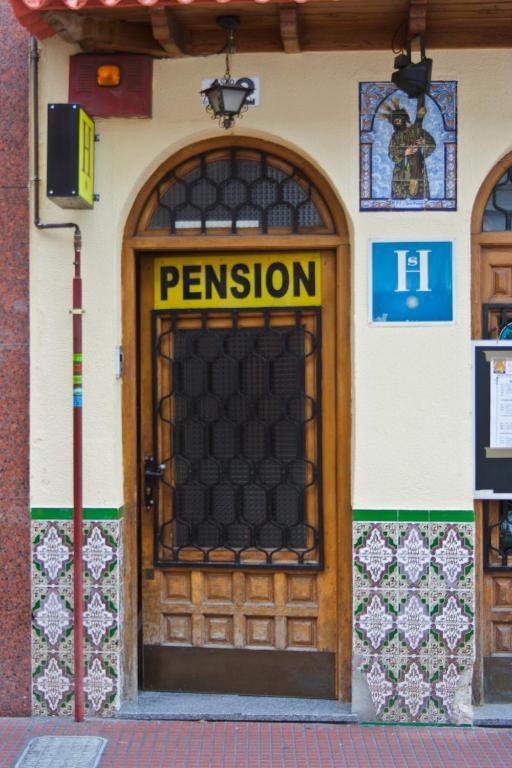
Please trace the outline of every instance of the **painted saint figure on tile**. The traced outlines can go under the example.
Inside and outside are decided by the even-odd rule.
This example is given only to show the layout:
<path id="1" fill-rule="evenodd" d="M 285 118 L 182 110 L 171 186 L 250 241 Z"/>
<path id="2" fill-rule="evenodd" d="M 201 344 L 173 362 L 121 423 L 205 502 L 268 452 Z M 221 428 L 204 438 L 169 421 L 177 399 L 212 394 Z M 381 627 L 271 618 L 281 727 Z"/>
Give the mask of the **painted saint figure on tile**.
<path id="1" fill-rule="evenodd" d="M 423 121 L 426 114 L 423 97 L 418 103 L 416 118 L 413 125 L 408 113 L 401 105 L 397 98 L 392 99 L 391 103 L 386 103 L 379 115 L 380 119 L 388 120 L 394 129 L 389 144 L 389 156 L 394 164 L 391 192 L 391 196 L 394 200 L 407 198 L 424 199 L 430 197 L 426 160 L 436 148 L 436 142 L 432 135 L 422 127 Z"/>
<path id="2" fill-rule="evenodd" d="M 456 210 L 456 146 L 457 142 L 456 123 L 456 82 L 439 82 L 431 84 L 428 94 L 415 98 L 409 98 L 391 83 L 360 83 L 360 182 L 361 210 Z"/>

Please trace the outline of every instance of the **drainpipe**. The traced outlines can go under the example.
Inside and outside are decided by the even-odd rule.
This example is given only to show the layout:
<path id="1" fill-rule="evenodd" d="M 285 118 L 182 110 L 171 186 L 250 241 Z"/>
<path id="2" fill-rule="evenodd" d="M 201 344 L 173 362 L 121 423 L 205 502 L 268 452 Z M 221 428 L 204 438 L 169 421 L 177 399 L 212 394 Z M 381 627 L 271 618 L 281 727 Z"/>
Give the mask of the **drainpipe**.
<path id="1" fill-rule="evenodd" d="M 84 312 L 82 304 L 81 253 L 82 240 L 79 226 L 72 222 L 43 224 L 40 219 L 39 134 L 39 63 L 40 55 L 36 38 L 31 37 L 30 57 L 32 73 L 33 162 L 34 166 L 33 182 L 34 194 L 34 225 L 38 230 L 57 229 L 74 229 L 74 275 L 72 283 L 73 304 L 71 308 L 73 332 L 73 484 L 73 534 L 74 600 L 73 604 L 74 616 L 74 642 L 75 720 L 80 723 L 84 718 L 84 638 L 83 615 L 83 510 L 82 487 L 83 467 L 82 444 L 82 316 Z"/>

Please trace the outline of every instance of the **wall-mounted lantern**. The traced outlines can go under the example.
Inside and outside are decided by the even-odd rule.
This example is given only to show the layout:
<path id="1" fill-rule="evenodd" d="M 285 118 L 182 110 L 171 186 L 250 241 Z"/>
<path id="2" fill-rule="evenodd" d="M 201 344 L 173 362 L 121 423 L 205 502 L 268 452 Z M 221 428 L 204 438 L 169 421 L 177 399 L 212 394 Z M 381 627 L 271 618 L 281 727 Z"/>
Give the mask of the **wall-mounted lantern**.
<path id="1" fill-rule="evenodd" d="M 393 83 L 410 97 L 417 97 L 426 93 L 430 85 L 432 72 L 432 58 L 426 58 L 424 34 L 419 34 L 420 50 L 420 60 L 417 62 L 413 62 L 411 52 L 412 38 L 408 38 L 406 45 L 406 51 L 399 54 L 395 59 L 394 65 L 396 69 L 392 74 L 391 78 Z"/>
<path id="2" fill-rule="evenodd" d="M 234 31 L 240 24 L 239 16 L 222 16 L 217 19 L 218 25 L 226 31 L 226 44 L 222 52 L 226 51 L 226 69 L 223 77 L 215 80 L 210 86 L 200 93 L 207 101 L 206 110 L 211 113 L 212 119 L 216 119 L 223 128 L 228 129 L 234 124 L 235 118 L 239 117 L 248 108 L 246 103 L 255 89 L 253 88 L 238 84 L 232 79 L 230 69 L 230 58 L 235 51 L 234 40 Z"/>

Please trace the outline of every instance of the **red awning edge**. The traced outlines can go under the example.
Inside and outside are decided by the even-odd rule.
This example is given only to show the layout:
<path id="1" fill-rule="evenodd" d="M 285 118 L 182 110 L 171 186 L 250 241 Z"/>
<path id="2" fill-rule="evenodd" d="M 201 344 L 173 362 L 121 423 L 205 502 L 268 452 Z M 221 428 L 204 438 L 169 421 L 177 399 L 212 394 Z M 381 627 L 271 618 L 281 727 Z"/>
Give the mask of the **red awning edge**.
<path id="1" fill-rule="evenodd" d="M 129 8 L 134 8 L 142 6 L 148 7 L 155 6 L 187 5 L 194 2 L 194 0 L 9 0 L 15 15 L 23 26 L 40 39 L 55 35 L 55 30 L 46 23 L 41 15 L 41 11 L 70 11 L 83 9 L 86 5 L 92 8 L 112 8 L 116 7 Z M 232 0 L 199 0 L 200 4 L 226 4 Z M 266 3 L 270 0 L 236 0 L 237 3 Z M 279 2 L 290 3 L 290 0 L 273 0 Z M 295 0 L 295 2 L 307 2 L 307 0 Z"/>
<path id="2" fill-rule="evenodd" d="M 55 30 L 45 23 L 39 12 L 35 11 L 29 9 L 22 0 L 9 0 L 14 14 L 21 24 L 28 29 L 28 31 L 39 39 L 43 39 L 51 36 L 55 34 Z"/>

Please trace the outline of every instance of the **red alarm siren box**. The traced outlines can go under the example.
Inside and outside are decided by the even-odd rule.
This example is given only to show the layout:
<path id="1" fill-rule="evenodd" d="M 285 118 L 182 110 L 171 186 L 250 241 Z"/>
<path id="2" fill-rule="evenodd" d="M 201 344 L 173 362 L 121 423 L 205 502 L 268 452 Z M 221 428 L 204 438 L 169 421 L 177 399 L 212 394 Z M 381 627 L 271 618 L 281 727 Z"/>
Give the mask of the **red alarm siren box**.
<path id="1" fill-rule="evenodd" d="M 150 118 L 152 113 L 152 82 L 153 62 L 150 56 L 123 54 L 78 54 L 70 57 L 69 88 L 69 102 L 81 104 L 89 114 L 98 117 L 127 117 Z M 103 76 L 106 71 L 111 73 L 110 77 Z"/>

